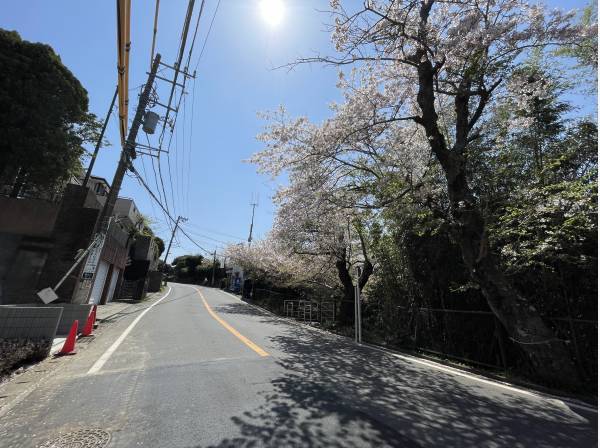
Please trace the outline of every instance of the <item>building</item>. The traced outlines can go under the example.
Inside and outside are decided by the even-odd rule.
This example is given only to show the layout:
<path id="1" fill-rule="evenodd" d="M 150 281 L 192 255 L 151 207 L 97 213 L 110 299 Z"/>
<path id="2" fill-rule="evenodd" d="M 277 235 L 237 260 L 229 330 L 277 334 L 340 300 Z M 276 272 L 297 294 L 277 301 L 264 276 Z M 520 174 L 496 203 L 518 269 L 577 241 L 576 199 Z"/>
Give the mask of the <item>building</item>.
<path id="1" fill-rule="evenodd" d="M 59 203 L 44 199 L 0 197 L 0 245 L 0 304 L 29 303 L 40 301 L 34 294 L 39 290 L 49 286 L 54 287 L 72 265 L 78 250 L 85 248 L 89 244 L 100 208 L 97 198 L 89 189 L 73 184 L 68 184 Z M 57 291 L 60 302 L 71 302 L 77 280 L 76 275 L 70 275 Z"/>
<path id="2" fill-rule="evenodd" d="M 105 205 L 107 196 L 110 189 L 109 184 L 107 180 L 101 177 L 94 176 L 90 176 L 87 186 L 94 194 L 99 203 L 102 207 Z M 83 177 L 72 182 L 82 186 L 84 178 Z"/>
<path id="3" fill-rule="evenodd" d="M 127 198 L 119 197 L 115 203 L 113 215 L 119 223 L 120 222 L 125 223 L 125 225 L 132 229 L 139 231 L 143 230 L 144 222 L 143 216 L 139 211 L 133 199 Z"/>
<path id="4" fill-rule="evenodd" d="M 81 186 L 79 180 L 66 185 L 60 201 L 47 198 L 13 198 L 0 196 L 0 287 L 0 304 L 39 303 L 36 292 L 47 287 L 54 287 L 73 265 L 76 254 L 90 244 L 97 218 L 106 200 L 109 185 L 104 178 L 90 177 L 88 188 Z M 61 302 L 102 304 L 112 300 L 119 292 L 126 266 L 131 260 L 130 251 L 138 240 L 136 252 L 142 253 L 144 244 L 149 245 L 140 234 L 144 219 L 131 198 L 118 198 L 114 217 L 109 227 L 93 277 L 86 279 L 80 278 L 83 266 L 78 266 L 56 291 Z M 150 258 L 146 272 L 155 268 L 155 254 L 146 248 L 145 256 Z"/>
<path id="5" fill-rule="evenodd" d="M 116 295 L 121 296 L 123 292 L 127 292 L 131 287 L 126 280 L 127 267 L 132 263 L 132 253 L 144 238 L 141 232 L 144 226 L 144 219 L 132 198 L 117 198 L 113 214 L 113 219 L 110 224 L 96 268 L 94 275 L 91 279 L 80 278 L 80 283 L 74 293 L 73 301 L 77 303 L 84 303 L 105 304 L 113 299 Z M 102 198 L 104 192 L 102 182 L 89 183 Z"/>

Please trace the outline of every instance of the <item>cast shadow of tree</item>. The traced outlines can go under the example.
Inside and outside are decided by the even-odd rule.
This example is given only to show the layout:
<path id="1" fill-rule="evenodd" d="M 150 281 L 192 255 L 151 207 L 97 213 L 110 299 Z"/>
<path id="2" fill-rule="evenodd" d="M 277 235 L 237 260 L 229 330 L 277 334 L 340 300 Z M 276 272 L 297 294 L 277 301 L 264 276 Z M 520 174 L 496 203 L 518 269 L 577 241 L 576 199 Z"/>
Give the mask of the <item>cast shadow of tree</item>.
<path id="1" fill-rule="evenodd" d="M 222 440 L 216 447 L 356 447 L 477 446 L 538 447 L 597 446 L 597 428 L 593 422 L 567 408 L 561 408 L 545 400 L 535 399 L 406 362 L 389 354 L 358 346 L 342 338 L 325 336 L 301 327 L 279 325 L 270 339 L 285 356 L 276 359 L 282 373 L 270 382 L 271 388 L 263 393 L 263 405 L 231 418 L 242 436 Z M 264 316 L 265 324 L 277 322 L 269 316 Z M 236 306 L 227 310 L 233 314 L 243 309 Z"/>

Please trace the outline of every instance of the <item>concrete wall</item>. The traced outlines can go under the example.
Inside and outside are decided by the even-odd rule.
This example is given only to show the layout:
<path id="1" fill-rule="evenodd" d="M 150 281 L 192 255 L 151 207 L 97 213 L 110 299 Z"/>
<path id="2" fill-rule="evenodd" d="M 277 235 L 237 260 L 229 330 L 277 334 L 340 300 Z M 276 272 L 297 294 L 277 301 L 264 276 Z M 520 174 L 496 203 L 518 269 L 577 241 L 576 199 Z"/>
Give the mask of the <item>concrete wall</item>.
<path id="1" fill-rule="evenodd" d="M 150 270 L 156 270 L 158 263 L 157 250 L 158 250 L 157 246 L 152 237 L 148 236 L 137 236 L 133 253 L 133 258 L 139 260 L 146 260 L 150 261 Z"/>
<path id="2" fill-rule="evenodd" d="M 80 185 L 68 184 L 66 188 L 60 205 L 34 199 L 22 199 L 0 198 L 0 304 L 23 304 L 40 302 L 35 293 L 41 289 L 54 286 L 72 266 L 78 250 L 87 248 L 91 240 L 97 217 L 100 212 L 100 205 L 94 192 Z M 130 238 L 127 231 L 114 223 L 110 227 L 101 255 L 101 259 L 123 271 L 127 260 Z M 56 291 L 59 297 L 57 303 L 85 302 L 90 289 L 80 279 L 81 266 L 78 266 Z M 128 212 L 138 217 L 139 213 L 132 200 L 123 200 L 123 204 L 128 205 Z"/>
<path id="3" fill-rule="evenodd" d="M 15 305 L 4 305 L 0 306 L 0 309 L 5 308 L 17 309 L 42 308 L 59 308 L 63 310 L 54 334 L 63 336 L 68 334 L 74 321 L 78 320 L 78 332 L 81 333 L 93 306 L 92 304 L 81 304 L 59 303 L 44 304 L 42 303 L 31 303 L 33 304 Z"/>
<path id="4" fill-rule="evenodd" d="M 61 307 L 40 307 L 0 306 L 0 338 L 46 338 L 52 340 L 55 336 L 63 310 Z"/>
<path id="5" fill-rule="evenodd" d="M 48 252 L 53 245 L 46 239 L 35 239 L 27 237 L 21 237 L 18 248 L 12 252 L 12 259 L 8 265 L 2 280 L 2 290 L 1 303 L 26 303 L 34 300 L 36 289 L 38 283 L 43 269 L 48 257 Z"/>
<path id="6" fill-rule="evenodd" d="M 8 372 L 21 363 L 28 361 L 35 361 L 45 358 L 49 354 L 63 310 L 58 307 L 34 307 L 0 306 L 0 374 Z"/>
<path id="7" fill-rule="evenodd" d="M 129 225 L 139 228 L 140 223 L 142 218 L 140 213 L 133 199 L 127 198 L 117 198 L 114 210 L 114 214 L 117 218 L 126 219 L 129 221 Z"/>
<path id="8" fill-rule="evenodd" d="M 49 237 L 52 231 L 59 211 L 59 205 L 47 201 L 36 199 L 25 199 L 0 197 L 0 229 L 0 233 L 14 234 L 43 237 Z"/>
<path id="9" fill-rule="evenodd" d="M 68 270 L 72 266 L 77 250 L 86 248 L 91 240 L 96 220 L 99 213 L 98 209 L 85 207 L 88 198 L 95 195 L 85 187 L 74 185 L 68 185 L 65 193 L 52 235 L 53 248 L 48 252 L 48 258 L 38 282 L 36 290 L 55 285 L 58 281 Z M 56 292 L 59 297 L 58 302 L 70 302 L 75 288 L 78 283 L 79 267 L 70 275 Z"/>
<path id="10" fill-rule="evenodd" d="M 19 304 L 40 302 L 35 293 L 39 290 L 49 286 L 54 286 L 72 265 L 77 250 L 85 248 L 89 243 L 99 209 L 84 207 L 88 203 L 95 201 L 94 194 L 87 189 L 77 185 L 68 185 L 60 205 L 51 204 L 34 199 L 16 199 L 0 198 L 0 204 L 9 204 L 9 213 L 0 212 L 0 304 Z M 59 301 L 69 302 L 76 283 L 77 268 L 73 274 L 58 290 Z"/>
<path id="11" fill-rule="evenodd" d="M 8 198 L 0 196 L 0 303 L 20 303 L 32 301 L 31 295 L 37 284 L 47 257 L 48 250 L 52 247 L 51 236 L 60 208 L 58 204 L 38 199 Z"/>

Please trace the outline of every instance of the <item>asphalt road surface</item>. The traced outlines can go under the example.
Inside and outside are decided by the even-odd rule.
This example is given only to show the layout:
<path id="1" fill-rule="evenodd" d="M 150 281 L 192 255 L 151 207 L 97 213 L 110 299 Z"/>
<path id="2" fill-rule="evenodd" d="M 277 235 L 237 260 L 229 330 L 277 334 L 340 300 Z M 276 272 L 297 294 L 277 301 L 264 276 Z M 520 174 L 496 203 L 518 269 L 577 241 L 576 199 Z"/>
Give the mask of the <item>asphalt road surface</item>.
<path id="1" fill-rule="evenodd" d="M 100 442 L 110 437 L 109 447 L 471 447 L 597 447 L 597 412 L 577 404 L 509 387 L 417 360 L 354 344 L 348 340 L 273 317 L 221 291 L 172 283 L 168 295 L 121 316 L 86 349 L 72 358 L 0 419 L 0 447 L 68 446 L 50 443 L 61 435 L 84 438 L 95 432 Z"/>

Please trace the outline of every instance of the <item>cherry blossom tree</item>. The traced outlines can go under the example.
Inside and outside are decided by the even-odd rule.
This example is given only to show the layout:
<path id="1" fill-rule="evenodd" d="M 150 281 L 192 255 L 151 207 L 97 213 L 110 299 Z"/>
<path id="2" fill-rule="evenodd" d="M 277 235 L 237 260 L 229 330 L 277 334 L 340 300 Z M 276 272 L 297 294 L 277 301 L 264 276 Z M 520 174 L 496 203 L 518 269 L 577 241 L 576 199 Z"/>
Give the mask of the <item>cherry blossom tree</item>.
<path id="1" fill-rule="evenodd" d="M 262 171 L 277 175 L 284 169 L 292 170 L 291 189 L 309 185 L 314 190 L 316 185 L 328 202 L 344 207 L 377 209 L 398 198 L 382 195 L 391 179 L 404 185 L 400 195 L 413 193 L 428 170 L 439 169 L 443 175 L 454 237 L 461 249 L 463 260 L 473 281 L 480 287 L 490 306 L 513 340 L 521 346 L 539 376 L 551 383 L 577 383 L 578 375 L 564 342 L 557 339 L 533 305 L 507 279 L 497 255 L 490 251 L 487 227 L 479 200 L 470 186 L 470 179 L 475 173 L 469 170 L 468 151 L 485 134 L 491 108 L 511 94 L 520 106 L 527 104 L 526 98 L 534 94 L 538 86 L 515 75 L 519 66 L 531 51 L 559 45 L 574 45 L 594 34 L 595 28 L 572 25 L 573 13 L 563 13 L 519 0 L 463 0 L 455 1 L 417 0 L 373 0 L 354 10 L 347 10 L 338 0 L 331 0 L 334 22 L 332 38 L 339 56 L 302 59 L 295 63 L 317 62 L 342 66 L 355 66 L 349 82 L 341 75 L 340 84 L 345 94 L 344 103 L 332 106 L 334 117 L 317 127 L 303 118 L 273 125 L 263 137 L 267 144 L 266 150 L 253 158 Z M 304 195 L 298 191 L 287 190 L 280 195 L 301 199 Z M 304 178 L 305 182 L 296 182 L 295 176 Z"/>

